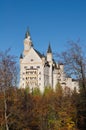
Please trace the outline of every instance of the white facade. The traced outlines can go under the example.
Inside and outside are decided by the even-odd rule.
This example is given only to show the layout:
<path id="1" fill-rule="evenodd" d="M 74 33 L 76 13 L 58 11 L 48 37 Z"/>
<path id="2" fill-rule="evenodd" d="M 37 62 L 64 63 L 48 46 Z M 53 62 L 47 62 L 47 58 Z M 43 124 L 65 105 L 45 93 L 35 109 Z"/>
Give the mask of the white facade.
<path id="1" fill-rule="evenodd" d="M 49 45 L 46 56 L 43 55 L 35 49 L 34 49 L 30 36 L 29 32 L 27 31 L 25 36 L 24 43 L 24 49 L 23 53 L 20 57 L 20 87 L 22 88 L 29 87 L 30 89 L 31 90 L 35 88 L 35 87 L 39 87 L 42 93 L 44 91 L 44 87 L 49 86 L 51 86 L 55 91 L 55 88 L 58 82 L 64 87 L 66 86 L 73 90 L 76 86 L 77 89 L 78 85 L 78 82 L 72 80 L 72 78 L 67 78 L 65 73 L 64 72 L 64 65 L 62 64 L 56 64 L 56 62 L 54 61 L 51 49 L 50 44 Z"/>

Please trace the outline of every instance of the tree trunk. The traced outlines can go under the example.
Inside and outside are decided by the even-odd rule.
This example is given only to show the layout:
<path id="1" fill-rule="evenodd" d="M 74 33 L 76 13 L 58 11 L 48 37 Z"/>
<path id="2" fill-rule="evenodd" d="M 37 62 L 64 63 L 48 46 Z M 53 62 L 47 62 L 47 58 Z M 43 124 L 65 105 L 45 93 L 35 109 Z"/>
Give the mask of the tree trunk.
<path id="1" fill-rule="evenodd" d="M 7 114 L 7 107 L 6 96 L 6 92 L 4 88 L 4 110 L 5 108 L 4 112 L 5 120 L 5 124 L 6 130 L 9 130 L 8 124 L 8 120 L 7 117 L 8 119 Z"/>

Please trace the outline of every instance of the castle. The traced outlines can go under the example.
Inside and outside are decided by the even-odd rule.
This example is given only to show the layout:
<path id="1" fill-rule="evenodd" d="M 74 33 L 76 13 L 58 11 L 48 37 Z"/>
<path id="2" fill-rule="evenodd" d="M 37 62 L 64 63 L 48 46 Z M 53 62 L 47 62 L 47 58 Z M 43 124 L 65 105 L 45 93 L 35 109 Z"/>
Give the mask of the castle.
<path id="1" fill-rule="evenodd" d="M 53 56 L 50 44 L 49 44 L 46 56 L 43 54 L 42 54 L 37 50 L 33 47 L 33 43 L 32 43 L 29 31 L 27 29 L 26 35 L 25 33 L 24 46 L 24 50 L 23 52 L 20 56 L 20 88 L 22 88 L 29 87 L 30 89 L 31 90 L 35 88 L 35 87 L 39 87 L 40 91 L 42 92 L 44 91 L 44 87 L 49 86 L 51 86 L 55 91 L 55 88 L 58 82 L 62 85 L 62 87 L 68 86 L 69 88 L 73 90 L 76 86 L 77 89 L 78 85 L 77 81 L 75 81 L 71 78 L 66 76 L 66 73 L 64 71 L 64 66 L 61 62 L 61 64 L 57 64 L 53 58 Z"/>

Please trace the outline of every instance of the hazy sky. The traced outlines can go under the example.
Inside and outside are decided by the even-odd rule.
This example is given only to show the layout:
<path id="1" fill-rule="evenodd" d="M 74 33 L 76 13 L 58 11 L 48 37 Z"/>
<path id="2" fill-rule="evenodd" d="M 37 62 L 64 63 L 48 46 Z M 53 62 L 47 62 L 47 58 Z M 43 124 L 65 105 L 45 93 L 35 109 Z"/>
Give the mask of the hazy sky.
<path id="1" fill-rule="evenodd" d="M 35 48 L 45 54 L 48 47 L 50 41 L 53 52 L 62 52 L 65 48 L 67 41 L 72 40 L 76 41 L 79 37 L 81 40 L 81 44 L 84 45 L 86 44 L 86 0 L 0 0 L 0 50 L 5 50 L 10 47 L 11 47 L 11 53 L 19 57 L 21 52 L 23 51 L 23 42 L 28 25 L 29 27 L 29 28 L 32 40 Z"/>

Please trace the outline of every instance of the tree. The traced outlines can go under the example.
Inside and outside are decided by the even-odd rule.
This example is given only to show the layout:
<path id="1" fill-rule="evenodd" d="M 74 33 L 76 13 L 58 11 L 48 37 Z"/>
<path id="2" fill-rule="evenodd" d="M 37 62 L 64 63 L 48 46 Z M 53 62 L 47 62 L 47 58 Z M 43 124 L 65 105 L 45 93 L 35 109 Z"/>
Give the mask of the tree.
<path id="1" fill-rule="evenodd" d="M 9 130 L 8 121 L 9 114 L 8 116 L 7 112 L 8 110 L 7 106 L 6 91 L 7 91 L 9 87 L 15 86 L 16 82 L 17 77 L 16 79 L 17 72 L 16 63 L 15 57 L 10 55 L 9 53 L 9 49 L 4 52 L 0 52 L 0 91 L 3 92 L 4 104 L 4 112 L 5 124 L 6 130 Z"/>
<path id="2" fill-rule="evenodd" d="M 80 46 L 79 41 L 75 42 L 71 41 L 69 43 L 69 47 L 66 51 L 61 54 L 62 61 L 65 66 L 65 70 L 68 75 L 73 77 L 76 78 L 79 82 L 79 87 L 80 93 L 77 95 L 79 95 L 78 97 L 79 99 L 76 106 L 77 108 L 77 124 L 78 128 L 82 129 L 80 130 L 84 129 L 82 130 L 86 129 L 86 55 L 85 55 L 82 47 Z"/>
<path id="3" fill-rule="evenodd" d="M 37 87 L 32 90 L 32 94 L 35 96 L 41 96 L 42 95 L 40 89 Z"/>
<path id="4" fill-rule="evenodd" d="M 69 44 L 68 48 L 69 47 L 66 51 L 62 52 L 61 57 L 61 61 L 62 59 L 61 63 L 62 61 L 65 66 L 65 70 L 68 75 L 74 77 L 80 81 L 80 90 L 84 90 L 83 91 L 86 95 L 86 58 L 84 52 L 82 48 L 79 44 L 79 42 L 76 42 L 76 43 L 72 41 L 68 42 Z"/>

